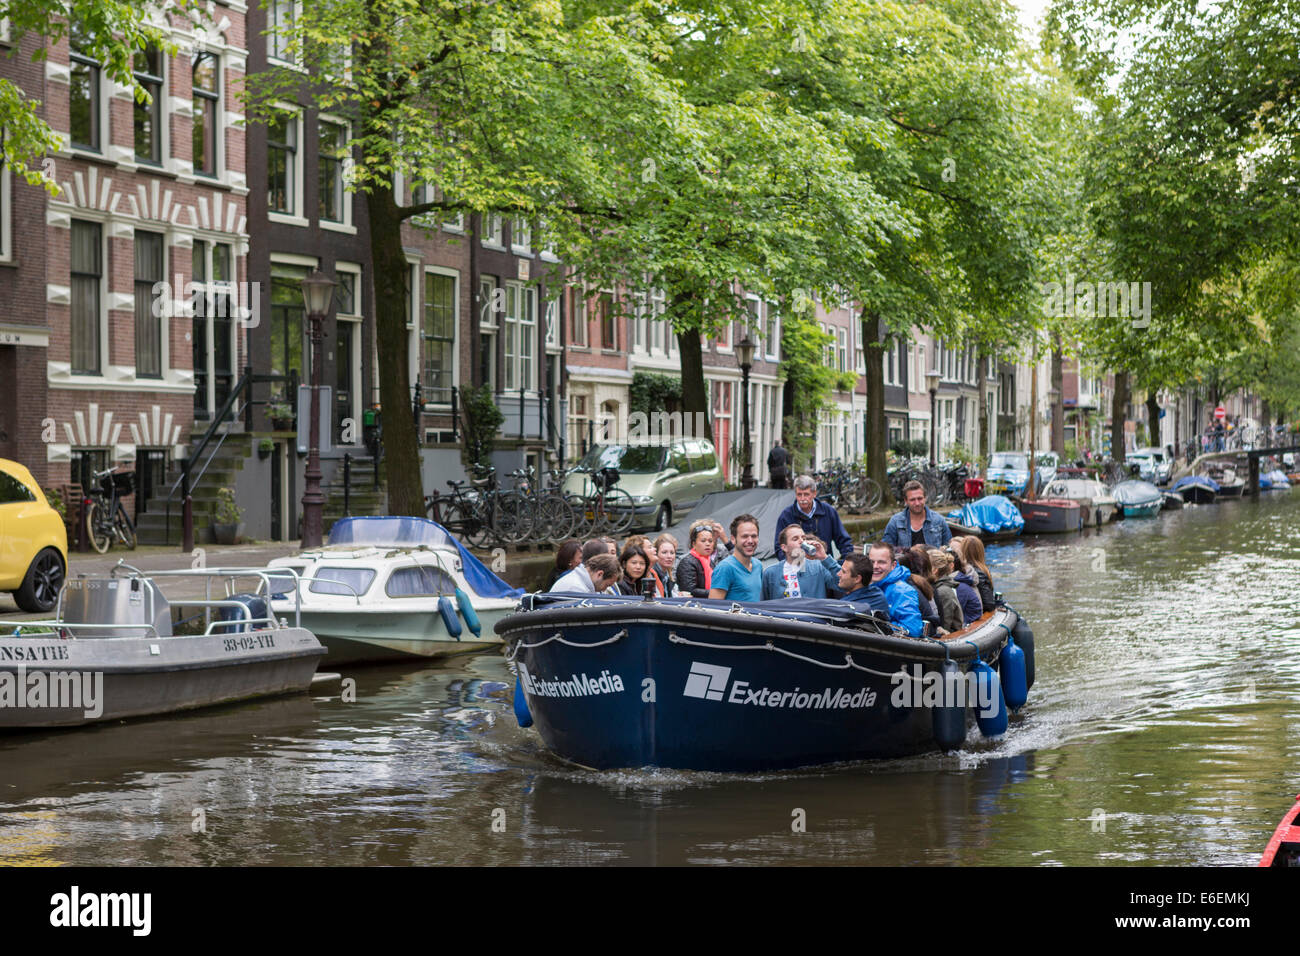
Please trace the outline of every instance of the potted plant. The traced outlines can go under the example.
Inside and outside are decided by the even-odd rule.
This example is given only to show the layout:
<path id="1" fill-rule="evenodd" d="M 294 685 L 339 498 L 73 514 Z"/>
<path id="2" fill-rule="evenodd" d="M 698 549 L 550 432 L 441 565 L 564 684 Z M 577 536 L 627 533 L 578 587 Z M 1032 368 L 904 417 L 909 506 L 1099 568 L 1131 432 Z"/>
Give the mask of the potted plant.
<path id="1" fill-rule="evenodd" d="M 268 437 L 263 437 L 258 444 L 257 451 L 259 459 L 264 459 L 268 458 L 274 449 L 274 441 Z"/>
<path id="2" fill-rule="evenodd" d="M 273 429 L 277 431 L 287 431 L 293 429 L 293 410 L 287 402 L 279 400 L 268 403 L 267 412 L 271 420 Z"/>
<path id="3" fill-rule="evenodd" d="M 218 489 L 218 500 L 212 525 L 213 536 L 217 544 L 234 545 L 243 530 L 242 518 L 243 510 L 236 504 L 234 490 L 227 487 Z"/>

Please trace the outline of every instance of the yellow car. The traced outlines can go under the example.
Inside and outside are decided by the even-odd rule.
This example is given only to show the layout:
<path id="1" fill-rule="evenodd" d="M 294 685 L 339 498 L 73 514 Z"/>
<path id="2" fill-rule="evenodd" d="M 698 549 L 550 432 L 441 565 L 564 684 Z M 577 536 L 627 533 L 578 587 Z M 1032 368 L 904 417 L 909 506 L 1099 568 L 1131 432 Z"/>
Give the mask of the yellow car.
<path id="1" fill-rule="evenodd" d="M 20 609 L 29 612 L 46 612 L 54 609 L 66 575 L 67 561 L 66 532 L 63 519 L 48 503 L 35 479 L 23 465 L 0 457 L 0 591 L 11 591 Z"/>

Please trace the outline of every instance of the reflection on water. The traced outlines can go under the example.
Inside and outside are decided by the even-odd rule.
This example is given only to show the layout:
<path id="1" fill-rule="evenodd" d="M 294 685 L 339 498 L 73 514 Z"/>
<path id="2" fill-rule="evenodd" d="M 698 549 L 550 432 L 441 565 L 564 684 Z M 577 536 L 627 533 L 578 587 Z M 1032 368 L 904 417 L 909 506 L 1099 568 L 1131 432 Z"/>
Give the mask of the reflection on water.
<path id="1" fill-rule="evenodd" d="M 643 771 L 596 773 L 571 769 L 545 754 L 535 733 L 518 729 L 509 708 L 510 676 L 500 656 L 460 659 L 438 668 L 352 668 L 357 701 L 343 703 L 337 683 L 318 694 L 85 729 L 0 738 L 0 862 L 11 864 L 207 864 L 664 863 L 1087 864 L 1252 863 L 1300 784 L 1300 660 L 1295 587 L 1300 578 L 1300 500 L 1266 496 L 1261 500 L 1186 509 L 1065 539 L 1030 539 L 988 548 L 996 585 L 1034 625 L 1038 680 L 1011 733 L 1001 742 L 972 741 L 964 754 L 749 776 Z"/>

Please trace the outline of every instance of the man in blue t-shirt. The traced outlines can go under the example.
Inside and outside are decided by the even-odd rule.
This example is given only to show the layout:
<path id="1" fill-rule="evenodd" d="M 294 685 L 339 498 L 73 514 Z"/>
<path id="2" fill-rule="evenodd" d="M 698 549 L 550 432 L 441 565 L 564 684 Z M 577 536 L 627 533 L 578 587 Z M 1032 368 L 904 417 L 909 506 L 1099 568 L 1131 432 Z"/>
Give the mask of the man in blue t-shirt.
<path id="1" fill-rule="evenodd" d="M 713 568 L 709 598 L 735 601 L 754 602 L 761 600 L 762 586 L 762 564 L 754 558 L 758 543 L 759 527 L 758 520 L 751 514 L 742 514 L 733 519 L 730 528 L 731 537 L 734 544 L 734 552 Z"/>

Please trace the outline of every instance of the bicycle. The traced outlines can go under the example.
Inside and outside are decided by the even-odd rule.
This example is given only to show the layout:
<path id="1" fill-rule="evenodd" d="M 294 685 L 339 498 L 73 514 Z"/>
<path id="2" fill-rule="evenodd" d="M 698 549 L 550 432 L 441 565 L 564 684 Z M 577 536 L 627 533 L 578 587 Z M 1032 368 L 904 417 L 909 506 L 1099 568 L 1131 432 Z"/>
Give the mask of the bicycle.
<path id="1" fill-rule="evenodd" d="M 83 502 L 85 526 L 90 543 L 98 553 L 106 553 L 116 539 L 131 551 L 137 547 L 136 529 L 123 504 L 123 499 L 133 492 L 134 471 L 117 472 L 111 467 L 92 474 L 92 483 L 98 486 L 98 490 L 89 492 Z"/>
<path id="2" fill-rule="evenodd" d="M 529 538 L 535 542 L 548 541 L 556 546 L 572 535 L 575 522 L 574 507 L 558 489 L 554 483 L 556 470 L 548 472 L 554 482 L 544 492 L 540 482 L 535 482 L 535 470 L 531 465 L 510 473 L 515 480 L 515 490 L 520 496 L 520 505 L 529 511 L 531 531 Z"/>
<path id="3" fill-rule="evenodd" d="M 619 479 L 618 469 L 611 467 L 605 467 L 593 473 L 589 478 L 593 491 L 581 498 L 581 512 L 593 536 L 605 533 L 617 536 L 629 529 L 634 519 L 634 506 L 631 496 L 625 491 L 614 487 Z"/>

